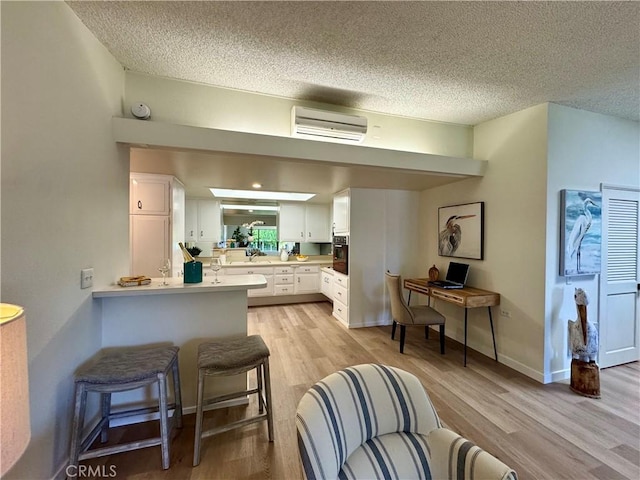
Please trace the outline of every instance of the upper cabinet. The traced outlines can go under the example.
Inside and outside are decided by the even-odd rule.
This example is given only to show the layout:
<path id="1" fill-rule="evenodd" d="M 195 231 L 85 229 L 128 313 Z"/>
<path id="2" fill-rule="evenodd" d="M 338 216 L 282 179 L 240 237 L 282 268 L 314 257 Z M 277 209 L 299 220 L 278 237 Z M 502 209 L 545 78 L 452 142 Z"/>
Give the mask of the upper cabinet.
<path id="1" fill-rule="evenodd" d="M 329 206 L 321 204 L 312 204 L 306 205 L 284 203 L 280 205 L 278 229 L 279 237 L 279 241 L 298 242 L 331 242 L 330 216 Z"/>
<path id="2" fill-rule="evenodd" d="M 130 173 L 130 214 L 153 215 L 169 215 L 171 202 L 171 177 L 164 175 L 142 174 Z"/>
<path id="3" fill-rule="evenodd" d="M 220 202 L 216 200 L 202 199 L 187 199 L 185 213 L 185 240 L 188 242 L 220 242 L 222 234 L 222 217 L 221 213 Z"/>
<path id="4" fill-rule="evenodd" d="M 348 189 L 335 194 L 333 200 L 333 215 L 334 235 L 348 235 L 350 230 L 350 197 Z"/>
<path id="5" fill-rule="evenodd" d="M 330 210 L 329 205 L 315 204 L 306 205 L 305 220 L 306 242 L 331 242 Z"/>

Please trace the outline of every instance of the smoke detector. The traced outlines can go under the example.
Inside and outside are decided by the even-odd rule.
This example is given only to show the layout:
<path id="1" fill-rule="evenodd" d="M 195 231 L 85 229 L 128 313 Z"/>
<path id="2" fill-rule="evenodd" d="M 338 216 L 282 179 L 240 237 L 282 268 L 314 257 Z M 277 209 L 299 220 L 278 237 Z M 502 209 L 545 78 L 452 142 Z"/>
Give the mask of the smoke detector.
<path id="1" fill-rule="evenodd" d="M 150 118 L 151 113 L 150 109 L 146 104 L 142 103 L 137 103 L 132 106 L 131 111 L 132 115 L 136 118 L 146 120 Z"/>

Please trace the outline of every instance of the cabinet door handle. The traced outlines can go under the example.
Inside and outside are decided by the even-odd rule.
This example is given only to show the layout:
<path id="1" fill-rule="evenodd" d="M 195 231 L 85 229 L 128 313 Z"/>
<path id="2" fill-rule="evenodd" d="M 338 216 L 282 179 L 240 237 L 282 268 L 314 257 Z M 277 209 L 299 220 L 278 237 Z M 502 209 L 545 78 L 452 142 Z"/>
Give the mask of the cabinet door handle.
<path id="1" fill-rule="evenodd" d="M 142 209 L 142 202 L 139 200 L 137 203 L 138 209 Z"/>
<path id="2" fill-rule="evenodd" d="M 311 237 L 311 232 L 308 232 L 308 236 Z"/>
<path id="3" fill-rule="evenodd" d="M 304 238 L 304 232 L 301 232 L 301 238 Z"/>
<path id="4" fill-rule="evenodd" d="M 194 235 L 193 230 L 190 231 L 190 236 L 193 237 Z"/>
<path id="5" fill-rule="evenodd" d="M 202 229 L 200 235 L 202 237 L 204 237 Z"/>

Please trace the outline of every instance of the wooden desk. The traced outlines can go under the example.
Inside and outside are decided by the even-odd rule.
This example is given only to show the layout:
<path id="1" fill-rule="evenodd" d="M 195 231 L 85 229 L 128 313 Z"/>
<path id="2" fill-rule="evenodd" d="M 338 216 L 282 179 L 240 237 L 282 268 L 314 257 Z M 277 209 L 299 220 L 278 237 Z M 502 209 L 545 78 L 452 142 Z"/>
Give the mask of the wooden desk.
<path id="1" fill-rule="evenodd" d="M 428 278 L 409 278 L 404 280 L 404 288 L 409 290 L 409 296 L 408 303 L 410 303 L 412 292 L 421 293 L 435 299 L 444 301 L 464 308 L 464 366 L 466 366 L 467 350 L 467 312 L 469 308 L 487 307 L 488 311 L 492 335 L 495 360 L 497 361 L 497 353 L 491 307 L 500 304 L 500 294 L 493 292 L 472 287 L 465 287 L 461 289 L 446 289 L 430 286 Z"/>

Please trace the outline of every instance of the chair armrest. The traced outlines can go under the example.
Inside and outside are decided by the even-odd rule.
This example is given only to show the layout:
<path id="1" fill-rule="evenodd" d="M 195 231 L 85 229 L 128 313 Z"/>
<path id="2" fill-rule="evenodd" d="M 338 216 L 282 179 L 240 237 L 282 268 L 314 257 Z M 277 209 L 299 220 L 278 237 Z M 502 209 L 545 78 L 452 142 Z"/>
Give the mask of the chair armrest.
<path id="1" fill-rule="evenodd" d="M 426 438 L 430 449 L 432 477 L 439 480 L 443 479 L 454 480 L 458 478 L 472 478 L 486 480 L 517 480 L 516 472 L 499 460 L 454 432 L 445 428 L 439 428 L 430 432 Z"/>

